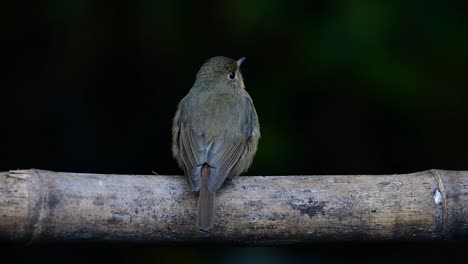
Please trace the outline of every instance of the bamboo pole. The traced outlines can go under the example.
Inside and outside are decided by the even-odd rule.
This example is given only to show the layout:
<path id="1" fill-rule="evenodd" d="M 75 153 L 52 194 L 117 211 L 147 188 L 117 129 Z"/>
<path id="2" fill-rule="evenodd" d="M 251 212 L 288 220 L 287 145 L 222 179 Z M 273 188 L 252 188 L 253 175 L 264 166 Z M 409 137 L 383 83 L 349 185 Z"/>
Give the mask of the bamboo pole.
<path id="1" fill-rule="evenodd" d="M 392 175 L 307 176 L 245 176 L 236 178 L 222 188 L 217 196 L 215 229 L 206 233 L 196 230 L 195 219 L 197 195 L 188 190 L 184 178 L 179 176 L 131 175 L 107 175 L 54 172 L 31 169 L 0 173 L 0 241 L 35 243 L 55 241 L 112 241 L 169 243 L 218 242 L 245 244 L 267 244 L 333 241 L 406 240 L 458 240 L 468 238 L 468 171 L 454 171 L 432 170 L 410 174 Z"/>

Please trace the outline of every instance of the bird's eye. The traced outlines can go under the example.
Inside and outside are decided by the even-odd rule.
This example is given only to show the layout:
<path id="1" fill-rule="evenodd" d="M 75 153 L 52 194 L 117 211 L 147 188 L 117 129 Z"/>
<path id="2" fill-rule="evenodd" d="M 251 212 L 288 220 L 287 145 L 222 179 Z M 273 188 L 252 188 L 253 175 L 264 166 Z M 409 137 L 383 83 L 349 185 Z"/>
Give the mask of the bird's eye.
<path id="1" fill-rule="evenodd" d="M 236 77 L 236 73 L 234 72 L 232 72 L 228 74 L 228 78 L 231 80 L 234 80 Z"/>

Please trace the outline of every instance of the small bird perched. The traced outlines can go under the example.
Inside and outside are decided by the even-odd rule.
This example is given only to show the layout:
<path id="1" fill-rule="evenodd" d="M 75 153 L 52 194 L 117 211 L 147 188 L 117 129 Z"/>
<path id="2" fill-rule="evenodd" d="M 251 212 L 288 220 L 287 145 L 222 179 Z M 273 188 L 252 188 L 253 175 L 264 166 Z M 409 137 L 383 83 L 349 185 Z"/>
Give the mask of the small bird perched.
<path id="1" fill-rule="evenodd" d="M 226 57 L 219 56 L 210 59 L 203 64 L 197 74 L 195 82 L 188 94 L 180 102 L 173 120 L 172 135 L 172 152 L 179 165 L 184 171 L 189 186 L 192 191 L 200 191 L 198 205 L 197 226 L 200 230 L 207 231 L 213 228 L 214 224 L 215 193 L 226 179 L 234 177 L 247 170 L 251 163 L 255 154 L 260 136 L 258 117 L 251 98 L 246 90 L 240 70 L 241 64 L 245 58 L 241 58 L 237 61 Z"/>

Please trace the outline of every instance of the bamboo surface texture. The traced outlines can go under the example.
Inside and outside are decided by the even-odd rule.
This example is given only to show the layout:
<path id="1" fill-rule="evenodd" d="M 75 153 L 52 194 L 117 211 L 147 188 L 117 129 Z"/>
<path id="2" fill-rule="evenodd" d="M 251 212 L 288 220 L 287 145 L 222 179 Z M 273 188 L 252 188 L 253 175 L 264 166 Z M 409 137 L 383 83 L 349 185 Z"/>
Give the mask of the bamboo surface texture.
<path id="1" fill-rule="evenodd" d="M 197 194 L 189 191 L 184 178 L 180 176 L 138 175 L 112 175 L 53 172 L 32 169 L 0 172 L 0 242 L 37 243 L 55 241 L 99 241 L 175 243 L 219 242 L 239 244 L 277 244 L 331 241 L 448 240 L 468 240 L 468 171 L 455 171 L 433 170 L 408 174 L 390 175 L 258 176 L 241 176 L 225 184 L 217 194 L 215 229 L 209 232 L 200 232 L 195 226 Z"/>

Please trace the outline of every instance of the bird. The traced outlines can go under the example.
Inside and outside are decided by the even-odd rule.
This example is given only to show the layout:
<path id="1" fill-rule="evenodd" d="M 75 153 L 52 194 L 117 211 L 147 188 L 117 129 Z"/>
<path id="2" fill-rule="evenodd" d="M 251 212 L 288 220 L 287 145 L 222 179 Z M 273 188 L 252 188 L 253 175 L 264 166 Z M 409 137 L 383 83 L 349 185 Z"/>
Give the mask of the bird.
<path id="1" fill-rule="evenodd" d="M 179 103 L 172 123 L 172 153 L 179 166 L 184 172 L 190 190 L 199 192 L 196 223 L 197 228 L 202 231 L 208 231 L 213 229 L 215 220 L 215 195 L 225 181 L 239 175 L 247 170 L 250 166 L 256 153 L 260 134 L 260 127 L 257 113 L 252 100 L 245 88 L 243 77 L 239 69 L 245 58 L 236 60 L 222 56 L 216 56 L 206 61 L 197 72 L 194 84 L 188 93 Z"/>

